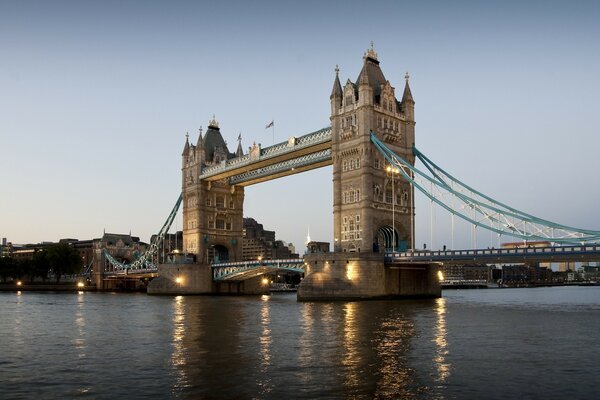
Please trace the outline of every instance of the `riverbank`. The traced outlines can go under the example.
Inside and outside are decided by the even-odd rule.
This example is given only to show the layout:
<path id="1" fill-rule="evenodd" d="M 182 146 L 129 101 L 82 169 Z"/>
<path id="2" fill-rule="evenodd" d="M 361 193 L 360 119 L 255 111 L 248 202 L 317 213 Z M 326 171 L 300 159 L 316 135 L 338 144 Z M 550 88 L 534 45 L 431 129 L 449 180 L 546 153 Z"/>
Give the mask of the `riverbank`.
<path id="1" fill-rule="evenodd" d="M 36 283 L 23 283 L 19 284 L 15 281 L 10 283 L 0 283 L 0 292 L 14 292 L 23 291 L 46 292 L 72 292 L 74 293 L 83 291 L 86 292 L 146 292 L 145 288 L 140 288 L 132 289 L 122 288 L 106 290 L 98 290 L 95 285 L 87 285 L 85 284 L 81 285 L 77 282 L 42 283 L 34 282 Z"/>

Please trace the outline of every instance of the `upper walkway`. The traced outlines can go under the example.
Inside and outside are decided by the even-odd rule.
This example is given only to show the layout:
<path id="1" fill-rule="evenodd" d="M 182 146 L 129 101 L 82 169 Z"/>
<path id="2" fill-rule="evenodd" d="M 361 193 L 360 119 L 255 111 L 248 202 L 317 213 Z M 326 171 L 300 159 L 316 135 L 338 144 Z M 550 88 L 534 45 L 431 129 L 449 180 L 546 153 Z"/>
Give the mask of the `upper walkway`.
<path id="1" fill-rule="evenodd" d="M 292 137 L 286 141 L 262 149 L 257 145 L 251 148 L 248 154 L 224 161 L 219 164 L 203 168 L 198 179 L 209 181 L 228 179 L 230 184 L 235 185 L 246 186 L 309 170 L 332 164 L 331 147 L 331 138 L 332 134 L 330 126 L 317 131 L 298 137 Z"/>

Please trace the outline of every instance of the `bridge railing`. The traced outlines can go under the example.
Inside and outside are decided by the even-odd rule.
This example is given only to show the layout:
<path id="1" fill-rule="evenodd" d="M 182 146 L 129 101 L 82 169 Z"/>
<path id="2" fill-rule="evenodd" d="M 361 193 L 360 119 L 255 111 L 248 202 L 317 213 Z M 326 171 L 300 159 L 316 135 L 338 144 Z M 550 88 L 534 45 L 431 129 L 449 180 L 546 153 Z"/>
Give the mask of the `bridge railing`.
<path id="1" fill-rule="evenodd" d="M 508 248 L 488 249 L 454 250 L 420 251 L 394 252 L 386 253 L 386 259 L 417 259 L 448 258 L 466 256 L 478 257 L 485 256 L 520 255 L 537 255 L 560 254 L 577 254 L 600 253 L 600 244 L 594 245 L 555 246 L 545 247 L 524 247 Z"/>

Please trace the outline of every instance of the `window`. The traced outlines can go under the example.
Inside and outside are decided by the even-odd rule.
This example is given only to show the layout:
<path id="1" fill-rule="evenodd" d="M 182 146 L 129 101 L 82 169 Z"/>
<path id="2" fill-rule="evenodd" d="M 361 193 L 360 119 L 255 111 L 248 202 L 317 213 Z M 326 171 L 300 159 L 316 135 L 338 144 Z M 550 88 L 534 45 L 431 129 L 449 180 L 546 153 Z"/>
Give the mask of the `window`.
<path id="1" fill-rule="evenodd" d="M 225 202 L 224 197 L 221 196 L 217 196 L 216 201 L 216 206 L 219 208 L 224 208 L 225 206 Z"/>
<path id="2" fill-rule="evenodd" d="M 347 106 L 352 105 L 353 102 L 352 95 L 348 95 L 350 96 L 346 96 L 345 101 L 345 105 Z"/>
<path id="3" fill-rule="evenodd" d="M 212 205 L 211 203 L 211 199 L 209 198 L 207 198 L 205 204 L 210 207 Z"/>
<path id="4" fill-rule="evenodd" d="M 388 203 L 392 203 L 392 192 L 391 188 L 387 188 L 386 191 L 385 198 L 385 202 Z"/>
<path id="5" fill-rule="evenodd" d="M 225 220 L 218 218 L 216 221 L 216 229 L 223 230 L 225 229 Z"/>
<path id="6" fill-rule="evenodd" d="M 229 202 L 229 208 L 232 209 L 234 208 L 234 202 L 232 198 Z"/>
<path id="7" fill-rule="evenodd" d="M 361 238 L 360 224 L 359 223 L 360 217 L 357 215 L 353 216 L 343 216 L 342 235 L 342 241 L 355 240 L 360 240 Z"/>
<path id="8" fill-rule="evenodd" d="M 374 167 L 375 169 L 379 169 L 380 167 L 380 160 L 377 158 L 375 158 L 374 163 Z"/>
<path id="9" fill-rule="evenodd" d="M 211 216 L 211 218 L 209 218 L 208 223 L 208 228 L 210 229 L 214 229 L 215 227 L 214 221 Z"/>

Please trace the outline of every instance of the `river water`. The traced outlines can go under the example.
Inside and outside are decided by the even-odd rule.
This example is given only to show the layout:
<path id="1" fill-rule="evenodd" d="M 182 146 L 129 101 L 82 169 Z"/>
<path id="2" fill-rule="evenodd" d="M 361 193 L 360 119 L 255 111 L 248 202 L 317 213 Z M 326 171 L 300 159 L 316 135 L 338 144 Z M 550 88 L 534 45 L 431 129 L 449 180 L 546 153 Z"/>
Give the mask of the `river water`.
<path id="1" fill-rule="evenodd" d="M 442 299 L 427 301 L 383 301 L 296 303 L 295 294 L 250 297 L 217 297 L 195 296 L 159 297 L 136 294 L 80 293 L 0 293 L 0 399 L 128 398 L 241 399 L 553 399 L 594 399 L 600 397 L 600 287 L 556 287 L 552 288 L 466 290 L 444 291 Z"/>

